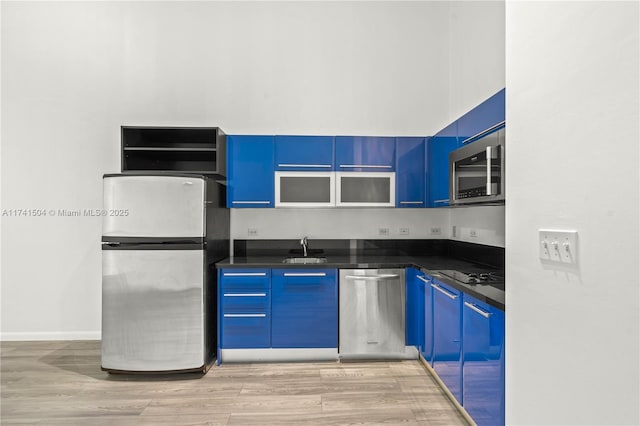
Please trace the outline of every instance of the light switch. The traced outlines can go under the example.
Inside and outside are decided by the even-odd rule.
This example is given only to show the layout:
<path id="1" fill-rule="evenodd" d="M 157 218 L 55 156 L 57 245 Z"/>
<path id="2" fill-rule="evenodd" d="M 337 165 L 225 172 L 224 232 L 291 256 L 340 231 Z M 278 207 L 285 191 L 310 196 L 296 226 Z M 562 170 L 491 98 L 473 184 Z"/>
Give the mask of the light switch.
<path id="1" fill-rule="evenodd" d="M 567 264 L 576 264 L 578 259 L 577 231 L 566 230 L 539 229 L 539 256 L 542 260 Z"/>

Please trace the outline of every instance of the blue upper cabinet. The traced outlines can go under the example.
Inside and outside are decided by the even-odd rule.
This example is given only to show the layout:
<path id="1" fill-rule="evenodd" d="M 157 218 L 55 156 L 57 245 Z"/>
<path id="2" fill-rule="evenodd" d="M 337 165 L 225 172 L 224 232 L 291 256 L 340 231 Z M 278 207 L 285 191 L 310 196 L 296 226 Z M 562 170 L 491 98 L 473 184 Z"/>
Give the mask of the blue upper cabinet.
<path id="1" fill-rule="evenodd" d="M 248 136 L 228 135 L 227 140 L 227 174 L 228 178 L 227 199 L 227 206 L 235 208 L 246 207 L 257 208 L 274 206 L 274 136 Z"/>
<path id="2" fill-rule="evenodd" d="M 400 137 L 396 139 L 396 207 L 405 208 L 426 207 L 425 172 L 425 138 L 413 137 Z"/>
<path id="3" fill-rule="evenodd" d="M 484 131 L 497 126 L 505 121 L 505 88 L 497 93 L 427 140 L 426 164 L 427 170 L 426 176 L 427 184 L 427 207 L 434 207 L 449 206 L 449 183 L 450 179 L 449 160 L 449 153 L 463 145 L 464 141 Z"/>
<path id="4" fill-rule="evenodd" d="M 464 141 L 480 133 L 505 121 L 505 89 L 503 89 L 467 113 L 458 120 L 458 136 L 460 143 L 464 143 Z"/>
<path id="5" fill-rule="evenodd" d="M 280 171 L 334 171 L 334 136 L 275 136 L 275 170 Z"/>
<path id="6" fill-rule="evenodd" d="M 440 207 L 449 205 L 449 154 L 459 146 L 457 134 L 458 132 L 458 122 L 454 122 L 429 139 L 427 143 L 426 161 L 427 167 L 426 183 L 428 190 L 428 207 Z"/>
<path id="7" fill-rule="evenodd" d="M 371 137 L 349 136 L 335 136 L 335 145 L 336 171 L 394 172 L 395 170 L 395 138 L 391 137 Z"/>

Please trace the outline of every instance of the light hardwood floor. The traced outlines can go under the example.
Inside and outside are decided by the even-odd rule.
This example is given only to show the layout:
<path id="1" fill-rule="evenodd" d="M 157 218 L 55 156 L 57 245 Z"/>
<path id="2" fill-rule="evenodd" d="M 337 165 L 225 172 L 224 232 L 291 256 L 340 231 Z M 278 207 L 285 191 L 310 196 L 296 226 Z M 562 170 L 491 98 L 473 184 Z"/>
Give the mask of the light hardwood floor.
<path id="1" fill-rule="evenodd" d="M 206 375 L 138 376 L 110 375 L 100 370 L 100 341 L 58 341 L 54 342 L 0 342 L 1 362 L 1 390 L 0 421 L 2 425 L 25 424 L 70 425 L 350 425 L 358 424 L 415 425 L 466 425 L 465 421 L 424 368 L 418 361 L 343 363 L 332 362 L 318 363 L 228 364 L 212 367 Z"/>

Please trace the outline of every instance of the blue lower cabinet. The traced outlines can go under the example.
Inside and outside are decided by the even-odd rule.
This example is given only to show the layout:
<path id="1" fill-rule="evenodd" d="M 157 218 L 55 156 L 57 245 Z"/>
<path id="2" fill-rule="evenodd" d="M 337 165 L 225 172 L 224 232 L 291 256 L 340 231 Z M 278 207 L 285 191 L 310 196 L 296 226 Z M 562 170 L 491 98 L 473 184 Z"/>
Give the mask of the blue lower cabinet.
<path id="1" fill-rule="evenodd" d="M 225 349 L 250 348 L 268 348 L 271 344 L 271 325 L 270 270 L 266 269 L 248 269 L 244 270 L 232 269 L 226 270 L 219 270 L 218 311 L 220 316 L 219 321 L 219 341 L 220 347 Z"/>
<path id="2" fill-rule="evenodd" d="M 432 279 L 433 278 L 425 274 L 418 274 L 417 278 L 424 289 L 423 291 L 424 301 L 424 314 L 423 321 L 424 337 L 423 346 L 421 350 L 422 355 L 429 365 L 433 366 L 433 323 L 434 319 L 433 314 L 433 290 L 431 286 Z"/>
<path id="3" fill-rule="evenodd" d="M 338 348 L 338 302 L 337 269 L 272 269 L 272 324 L 271 343 L 273 348 Z"/>
<path id="4" fill-rule="evenodd" d="M 406 317 L 405 321 L 406 325 L 406 345 L 415 346 L 422 352 L 424 345 L 424 316 L 425 312 L 424 301 L 424 283 L 417 276 L 425 276 L 420 271 L 414 268 L 407 268 L 406 273 L 406 312 L 405 310 Z"/>
<path id="5" fill-rule="evenodd" d="M 462 350 L 461 319 L 462 293 L 434 279 L 431 284 L 433 291 L 433 307 L 434 311 L 433 330 L 433 367 L 440 378 L 459 403 L 463 405 L 462 382 Z"/>
<path id="6" fill-rule="evenodd" d="M 478 426 L 497 426 L 505 424 L 505 409 L 504 405 L 505 393 L 504 370 L 505 366 L 504 349 L 505 323 L 504 312 L 465 294 L 463 298 L 463 313 L 462 317 L 463 327 L 463 385 L 464 407 L 467 412 L 474 420 Z"/>

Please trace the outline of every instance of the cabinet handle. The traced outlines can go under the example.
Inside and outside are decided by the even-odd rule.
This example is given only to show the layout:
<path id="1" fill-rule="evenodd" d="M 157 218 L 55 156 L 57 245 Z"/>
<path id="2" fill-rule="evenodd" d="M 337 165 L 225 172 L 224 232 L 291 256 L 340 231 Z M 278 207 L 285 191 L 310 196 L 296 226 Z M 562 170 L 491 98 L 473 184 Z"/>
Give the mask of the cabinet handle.
<path id="1" fill-rule="evenodd" d="M 429 284 L 430 282 L 431 281 L 426 279 L 426 278 L 419 276 L 417 276 L 418 279 L 422 281 L 426 284 Z"/>
<path id="2" fill-rule="evenodd" d="M 382 274 L 384 275 L 370 276 L 360 276 L 348 275 L 344 277 L 348 279 L 367 280 L 380 280 L 393 278 L 397 278 L 400 276 L 396 274 Z"/>
<path id="3" fill-rule="evenodd" d="M 262 313 L 258 314 L 226 314 L 222 315 L 225 317 L 234 318 L 261 318 L 266 317 L 266 313 Z"/>
<path id="4" fill-rule="evenodd" d="M 307 168 L 331 168 L 332 166 L 333 165 L 319 164 L 278 164 L 278 167 L 283 167 L 302 168 L 306 167 Z"/>
<path id="5" fill-rule="evenodd" d="M 401 201 L 400 204 L 421 204 L 424 202 L 422 201 Z"/>
<path id="6" fill-rule="evenodd" d="M 232 204 L 269 204 L 272 202 L 268 201 L 232 201 Z"/>
<path id="7" fill-rule="evenodd" d="M 224 293 L 224 297 L 266 297 L 266 293 Z"/>
<path id="8" fill-rule="evenodd" d="M 493 195 L 491 190 L 492 182 L 492 164 L 491 166 L 492 147 L 487 145 L 486 150 L 487 163 L 486 170 L 487 179 L 486 182 L 486 190 L 487 196 L 489 196 Z"/>
<path id="9" fill-rule="evenodd" d="M 262 276 L 262 277 L 266 276 L 266 273 L 264 272 L 256 273 L 258 272 L 254 273 L 223 273 L 223 276 L 238 276 L 242 277 L 257 276 Z"/>
<path id="10" fill-rule="evenodd" d="M 489 318 L 491 314 L 481 309 L 475 305 L 468 302 L 464 302 L 464 305 L 481 315 L 485 318 Z"/>
<path id="11" fill-rule="evenodd" d="M 458 296 L 454 294 L 452 294 L 441 287 L 437 285 L 432 283 L 431 286 L 432 287 L 436 290 L 440 292 L 450 298 L 454 300 L 458 298 Z"/>
<path id="12" fill-rule="evenodd" d="M 284 273 L 283 275 L 286 277 L 325 277 L 327 273 Z"/>
<path id="13" fill-rule="evenodd" d="M 390 169 L 393 167 L 390 165 L 366 165 L 350 164 L 342 165 L 342 164 L 338 166 L 341 168 L 375 168 Z"/>
<path id="14" fill-rule="evenodd" d="M 447 199 L 442 199 L 438 200 L 434 200 L 434 203 L 445 203 L 445 202 L 447 203 L 451 200 Z"/>
<path id="15" fill-rule="evenodd" d="M 503 121 L 499 123 L 486 129 L 481 131 L 470 137 L 462 141 L 462 144 L 465 144 L 485 134 L 487 134 L 500 127 L 505 125 L 505 121 Z"/>

